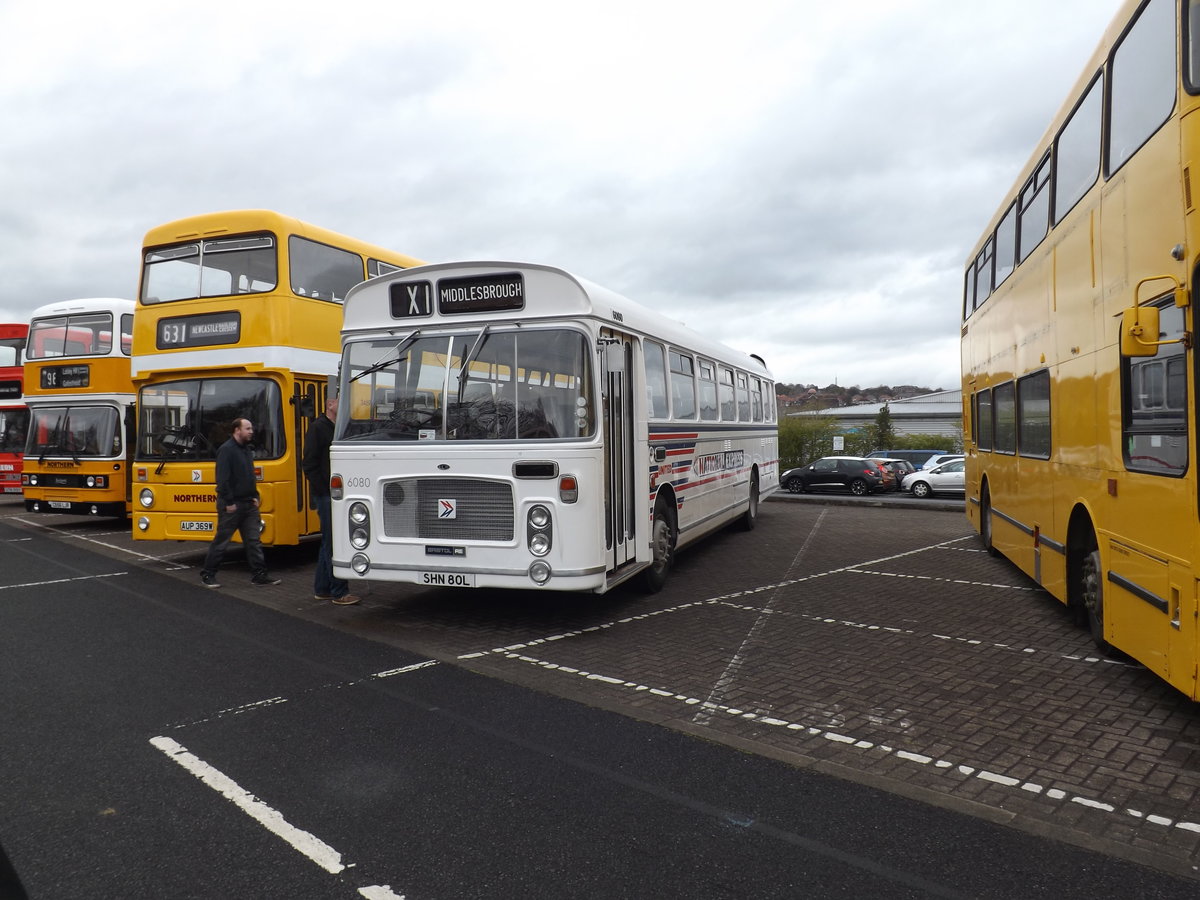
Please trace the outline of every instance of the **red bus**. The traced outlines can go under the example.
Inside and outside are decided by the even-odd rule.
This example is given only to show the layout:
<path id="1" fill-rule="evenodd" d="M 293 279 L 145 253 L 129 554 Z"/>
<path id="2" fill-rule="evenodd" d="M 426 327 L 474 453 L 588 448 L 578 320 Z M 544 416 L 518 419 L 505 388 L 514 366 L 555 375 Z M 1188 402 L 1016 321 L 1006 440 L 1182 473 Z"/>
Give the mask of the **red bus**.
<path id="1" fill-rule="evenodd" d="M 21 494 L 22 459 L 28 425 L 29 413 L 23 401 L 23 366 L 28 330 L 28 323 L 0 324 L 0 494 Z"/>

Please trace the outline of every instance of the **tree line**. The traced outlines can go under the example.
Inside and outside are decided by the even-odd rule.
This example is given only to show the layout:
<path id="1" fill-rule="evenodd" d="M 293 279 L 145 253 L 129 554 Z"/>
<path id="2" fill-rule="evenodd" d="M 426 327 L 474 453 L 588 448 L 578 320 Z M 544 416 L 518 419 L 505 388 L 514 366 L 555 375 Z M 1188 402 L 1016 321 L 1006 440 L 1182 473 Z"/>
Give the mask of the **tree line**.
<path id="1" fill-rule="evenodd" d="M 951 452 L 961 449 L 961 435 L 956 439 L 948 439 L 945 435 L 925 434 L 907 434 L 899 437 L 895 434 L 888 408 L 884 404 L 873 424 L 848 433 L 833 417 L 802 417 L 780 416 L 778 429 L 781 472 L 829 455 L 865 456 L 877 449 L 944 449 Z M 833 438 L 843 436 L 844 449 L 834 452 Z"/>

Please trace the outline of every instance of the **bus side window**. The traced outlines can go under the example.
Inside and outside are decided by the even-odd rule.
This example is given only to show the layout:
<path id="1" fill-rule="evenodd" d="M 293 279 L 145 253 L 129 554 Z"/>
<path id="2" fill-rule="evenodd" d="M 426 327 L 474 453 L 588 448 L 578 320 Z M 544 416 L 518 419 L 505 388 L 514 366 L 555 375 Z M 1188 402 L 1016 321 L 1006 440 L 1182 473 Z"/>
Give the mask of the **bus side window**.
<path id="1" fill-rule="evenodd" d="M 643 352 L 646 374 L 647 409 L 650 418 L 664 419 L 668 417 L 667 382 L 664 349 L 662 344 L 648 340 L 643 343 Z"/>

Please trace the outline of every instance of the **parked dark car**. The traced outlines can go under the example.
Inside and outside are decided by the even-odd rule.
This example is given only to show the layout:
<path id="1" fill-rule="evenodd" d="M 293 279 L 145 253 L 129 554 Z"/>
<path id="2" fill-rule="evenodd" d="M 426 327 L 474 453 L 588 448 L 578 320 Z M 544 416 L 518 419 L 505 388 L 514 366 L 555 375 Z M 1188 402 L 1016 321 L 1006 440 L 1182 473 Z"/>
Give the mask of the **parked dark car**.
<path id="1" fill-rule="evenodd" d="M 807 465 L 786 471 L 781 478 L 781 486 L 789 492 L 800 493 L 812 490 L 847 490 L 856 495 L 864 495 L 882 488 L 886 480 L 878 464 L 866 458 L 833 456 L 819 459 Z"/>
<path id="2" fill-rule="evenodd" d="M 912 474 L 917 470 L 912 463 L 904 459 L 889 459 L 885 458 L 875 460 L 885 466 L 893 477 L 894 483 L 892 489 L 898 491 L 903 488 L 904 481 L 907 476 Z"/>

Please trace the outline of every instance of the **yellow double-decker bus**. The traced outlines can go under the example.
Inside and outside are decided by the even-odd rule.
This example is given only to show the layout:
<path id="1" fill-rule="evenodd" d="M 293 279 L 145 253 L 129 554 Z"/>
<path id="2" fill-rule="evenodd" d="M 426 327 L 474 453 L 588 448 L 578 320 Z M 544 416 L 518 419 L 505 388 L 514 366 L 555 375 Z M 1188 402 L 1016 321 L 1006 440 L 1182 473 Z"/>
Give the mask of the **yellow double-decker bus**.
<path id="1" fill-rule="evenodd" d="M 418 260 L 269 211 L 247 210 L 214 213 L 178 220 L 152 229 L 145 237 L 133 347 L 133 377 L 138 393 L 133 537 L 140 539 L 211 539 L 217 519 L 214 471 L 215 450 L 230 436 L 233 419 L 245 415 L 255 424 L 254 448 L 266 545 L 288 545 L 321 530 L 301 467 L 305 435 L 312 418 L 323 410 L 327 384 L 338 366 L 343 297 L 351 287 L 371 277 L 419 264 Z"/>
<path id="2" fill-rule="evenodd" d="M 29 328 L 24 369 L 24 395 L 29 414 L 21 483 L 27 512 L 69 513 L 111 517 L 126 517 L 130 508 L 129 462 L 134 395 L 131 377 L 131 344 L 135 304 L 126 299 L 94 298 L 52 304 L 35 309 Z"/>
<path id="3" fill-rule="evenodd" d="M 1200 2 L 1188 0 L 1129 0 L 1120 11 L 967 261 L 962 328 L 962 358 L 968 512 L 986 547 L 1009 558 L 1088 624 L 1099 647 L 1124 651 L 1195 700 L 1200 653 L 1200 475 L 1197 464 L 1195 289 L 1200 261 L 1200 212 L 1193 186 L 1200 154 Z"/>

